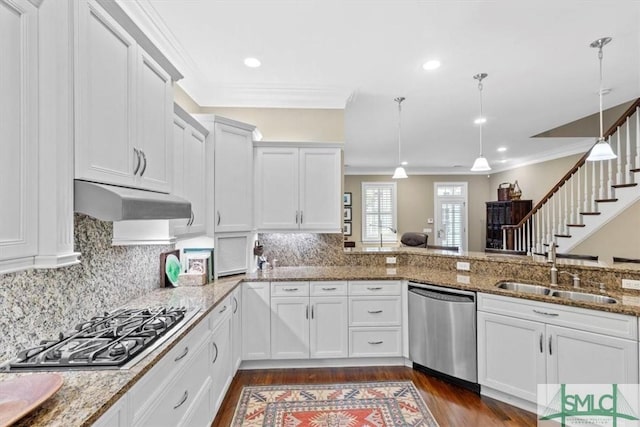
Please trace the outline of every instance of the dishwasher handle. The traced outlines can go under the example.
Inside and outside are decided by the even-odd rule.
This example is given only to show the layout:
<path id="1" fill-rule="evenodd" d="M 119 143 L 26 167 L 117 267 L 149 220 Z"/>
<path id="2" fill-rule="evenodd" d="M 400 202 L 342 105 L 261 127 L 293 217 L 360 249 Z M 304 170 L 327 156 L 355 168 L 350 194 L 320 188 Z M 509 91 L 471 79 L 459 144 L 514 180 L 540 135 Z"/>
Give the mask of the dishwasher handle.
<path id="1" fill-rule="evenodd" d="M 463 295 L 458 293 L 452 292 L 448 292 L 445 290 L 436 290 L 426 289 L 415 287 L 410 287 L 408 292 L 419 296 L 431 299 L 455 303 L 475 303 L 474 297 L 470 295 Z"/>

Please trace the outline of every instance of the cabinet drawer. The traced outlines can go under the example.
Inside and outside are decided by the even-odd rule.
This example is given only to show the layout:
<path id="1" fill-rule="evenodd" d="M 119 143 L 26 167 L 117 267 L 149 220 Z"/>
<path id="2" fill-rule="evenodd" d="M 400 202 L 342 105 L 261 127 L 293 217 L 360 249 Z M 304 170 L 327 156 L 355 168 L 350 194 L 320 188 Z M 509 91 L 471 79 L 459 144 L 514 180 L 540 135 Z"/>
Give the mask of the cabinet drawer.
<path id="1" fill-rule="evenodd" d="M 380 295 L 384 296 L 391 295 L 401 295 L 401 281 L 349 281 L 349 295 Z"/>
<path id="2" fill-rule="evenodd" d="M 310 282 L 310 296 L 347 296 L 347 282 L 341 281 L 323 281 L 321 282 Z"/>
<path id="3" fill-rule="evenodd" d="M 477 309 L 481 311 L 499 314 L 561 326 L 618 337 L 636 340 L 638 336 L 638 324 L 637 317 L 595 310 L 516 298 L 497 295 L 478 293 Z"/>
<path id="4" fill-rule="evenodd" d="M 134 426 L 148 426 L 152 427 L 164 425 L 177 425 L 187 414 L 188 409 L 192 406 L 197 395 L 209 377 L 206 373 L 209 366 L 209 350 L 207 345 L 203 344 L 191 359 L 189 365 L 183 367 L 166 387 L 162 387 L 159 395 L 155 399 L 150 399 L 152 402 L 137 421 L 134 417 Z M 147 394 L 144 398 L 149 399 Z"/>
<path id="5" fill-rule="evenodd" d="M 171 380 L 174 375 L 185 366 L 190 365 L 196 350 L 207 338 L 209 334 L 209 323 L 205 320 L 201 320 L 188 335 L 178 342 L 154 367 L 137 382 L 131 394 L 131 406 L 134 419 L 138 417 L 155 399 L 150 399 L 164 388 L 163 384 Z"/>
<path id="6" fill-rule="evenodd" d="M 288 281 L 283 282 L 271 282 L 271 296 L 274 297 L 301 296 L 309 296 L 309 282 L 303 281 Z"/>
<path id="7" fill-rule="evenodd" d="M 231 295 L 228 295 L 223 301 L 219 302 L 209 314 L 209 327 L 211 331 L 215 330 L 218 324 L 223 320 L 228 317 L 233 310 L 234 305 L 231 300 Z"/>
<path id="8" fill-rule="evenodd" d="M 351 297 L 349 300 L 349 326 L 401 326 L 401 297 Z"/>
<path id="9" fill-rule="evenodd" d="M 401 327 L 383 327 L 381 328 L 350 328 L 349 351 L 349 357 L 368 357 L 401 356 L 402 345 L 401 332 Z"/>

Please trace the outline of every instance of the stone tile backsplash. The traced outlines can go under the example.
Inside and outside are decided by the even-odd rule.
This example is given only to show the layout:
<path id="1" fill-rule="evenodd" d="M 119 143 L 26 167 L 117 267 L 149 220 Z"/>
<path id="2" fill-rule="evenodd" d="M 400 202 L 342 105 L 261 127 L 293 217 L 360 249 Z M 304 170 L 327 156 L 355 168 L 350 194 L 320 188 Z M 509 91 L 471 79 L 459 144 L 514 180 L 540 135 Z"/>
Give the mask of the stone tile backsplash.
<path id="1" fill-rule="evenodd" d="M 15 357 L 18 350 L 38 344 L 41 339 L 56 338 L 59 332 L 72 328 L 82 320 L 102 312 L 112 310 L 133 299 L 159 287 L 159 254 L 172 248 L 168 246 L 111 246 L 112 223 L 100 221 L 80 214 L 75 214 L 75 249 L 82 254 L 81 263 L 71 267 L 49 270 L 34 270 L 0 275 L 0 362 Z"/>

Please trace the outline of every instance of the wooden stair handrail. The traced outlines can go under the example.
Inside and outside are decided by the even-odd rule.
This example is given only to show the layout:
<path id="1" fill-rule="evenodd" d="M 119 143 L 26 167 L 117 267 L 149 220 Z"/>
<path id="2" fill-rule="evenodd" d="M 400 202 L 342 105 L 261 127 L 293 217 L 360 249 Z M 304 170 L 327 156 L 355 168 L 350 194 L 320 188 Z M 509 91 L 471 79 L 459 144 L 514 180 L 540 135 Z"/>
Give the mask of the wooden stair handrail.
<path id="1" fill-rule="evenodd" d="M 531 210 L 528 214 L 524 216 L 518 224 L 508 225 L 503 225 L 501 229 L 514 229 L 521 228 L 557 191 L 573 176 L 585 162 L 591 150 L 590 148 L 578 161 L 559 181 Z M 640 107 L 640 98 L 637 98 L 620 117 L 604 134 L 604 138 L 607 139 L 616 132 L 619 127 L 630 117 L 634 114 L 637 108 Z"/>

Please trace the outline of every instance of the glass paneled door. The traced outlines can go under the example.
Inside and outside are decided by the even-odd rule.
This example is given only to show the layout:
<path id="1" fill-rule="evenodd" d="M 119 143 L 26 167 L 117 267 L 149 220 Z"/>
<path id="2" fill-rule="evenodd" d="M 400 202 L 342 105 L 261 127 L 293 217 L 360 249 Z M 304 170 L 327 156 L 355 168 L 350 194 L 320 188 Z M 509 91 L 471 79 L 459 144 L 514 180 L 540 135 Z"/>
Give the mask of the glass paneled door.
<path id="1" fill-rule="evenodd" d="M 467 182 L 460 183 L 435 183 L 434 199 L 436 221 L 435 222 L 435 235 L 436 245 L 456 247 L 463 251 L 467 251 Z"/>

